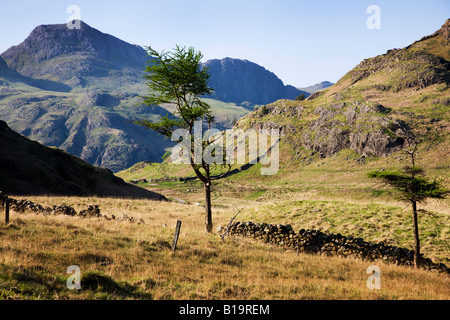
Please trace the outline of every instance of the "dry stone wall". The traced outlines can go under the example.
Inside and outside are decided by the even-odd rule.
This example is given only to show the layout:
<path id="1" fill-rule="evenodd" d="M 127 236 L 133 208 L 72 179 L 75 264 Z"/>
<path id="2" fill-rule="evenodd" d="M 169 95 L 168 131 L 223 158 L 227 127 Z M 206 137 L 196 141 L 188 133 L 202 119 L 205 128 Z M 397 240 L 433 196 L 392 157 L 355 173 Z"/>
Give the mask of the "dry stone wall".
<path id="1" fill-rule="evenodd" d="M 78 216 L 86 218 L 102 218 L 106 220 L 126 221 L 130 222 L 145 223 L 144 219 L 138 219 L 129 216 L 125 214 L 121 217 L 102 215 L 98 205 L 90 205 L 84 210 L 78 212 L 71 206 L 63 204 L 61 205 L 54 205 L 51 207 L 45 207 L 41 205 L 25 199 L 18 200 L 13 198 L 8 197 L 9 200 L 10 210 L 18 213 L 22 213 L 31 212 L 36 214 L 51 215 L 59 215 Z M 4 207 L 6 197 L 2 196 L 0 200 L 0 208 Z"/>
<path id="2" fill-rule="evenodd" d="M 298 232 L 294 231 L 291 225 L 256 223 L 250 221 L 244 222 L 237 221 L 226 227 L 219 227 L 219 230 L 228 230 L 228 235 L 233 235 L 247 237 L 259 240 L 299 252 L 313 253 L 328 256 L 338 256 L 359 258 L 364 260 L 375 261 L 382 261 L 399 265 L 413 266 L 413 261 L 414 251 L 404 248 L 387 245 L 384 243 L 374 243 L 366 241 L 361 238 L 357 238 L 324 232 L 318 230 L 302 229 Z M 431 259 L 421 256 L 420 263 L 420 267 L 435 272 L 450 273 L 450 269 L 444 263 L 433 263 Z"/>

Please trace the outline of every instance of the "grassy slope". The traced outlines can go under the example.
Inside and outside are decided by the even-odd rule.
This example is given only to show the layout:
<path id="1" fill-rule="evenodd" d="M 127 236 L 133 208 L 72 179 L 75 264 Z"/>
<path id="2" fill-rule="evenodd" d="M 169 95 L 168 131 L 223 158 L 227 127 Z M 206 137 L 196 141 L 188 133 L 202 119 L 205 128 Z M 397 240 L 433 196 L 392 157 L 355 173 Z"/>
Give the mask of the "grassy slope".
<path id="1" fill-rule="evenodd" d="M 239 238 L 227 238 L 224 243 L 217 234 L 206 235 L 202 223 L 203 209 L 195 205 L 116 199 L 35 197 L 30 200 L 46 205 L 66 203 L 80 210 L 90 203 L 99 204 L 103 214 L 120 216 L 124 214 L 145 220 L 145 224 L 138 224 L 63 216 L 48 216 L 11 213 L 11 225 L 0 227 L 0 297 L 26 299 L 447 299 L 450 295 L 449 276 L 378 263 L 382 275 L 381 290 L 369 290 L 366 286 L 367 277 L 366 270 L 371 263 L 352 259 L 329 258 L 286 251 L 261 243 Z M 69 265 L 78 265 L 81 270 L 81 291 L 71 291 L 66 288 L 66 270 Z M 177 218 L 183 221 L 177 252 L 173 253 L 169 250 Z M 230 219 L 230 209 L 215 209 L 215 223 L 225 224 Z"/>
<path id="2" fill-rule="evenodd" d="M 283 169 L 274 177 L 263 177 L 259 175 L 259 165 L 215 183 L 213 190 L 213 209 L 226 209 L 231 219 L 234 204 L 243 210 L 239 219 L 270 223 L 284 223 L 293 225 L 295 229 L 308 228 L 360 237 L 370 241 L 387 243 L 412 249 L 414 245 L 411 209 L 409 205 L 396 200 L 394 191 L 383 187 L 365 177 L 365 173 L 377 167 L 374 163 L 370 167 L 355 165 L 356 169 L 352 171 L 330 167 L 326 160 L 298 169 L 297 174 L 288 169 Z M 446 200 L 430 201 L 418 206 L 421 210 L 419 218 L 422 252 L 433 260 L 450 264 L 450 243 L 450 200 Z M 192 182 L 150 183 L 139 183 L 143 187 L 151 188 L 172 199 L 181 199 L 187 202 L 204 204 L 203 186 L 197 181 Z M 129 174 L 129 177 L 139 178 L 152 176 L 150 172 L 157 174 L 159 165 L 154 164 Z M 188 168 L 178 171 L 193 174 Z M 160 178 L 156 174 L 153 178 Z M 125 173 L 121 177 L 127 177 Z"/>

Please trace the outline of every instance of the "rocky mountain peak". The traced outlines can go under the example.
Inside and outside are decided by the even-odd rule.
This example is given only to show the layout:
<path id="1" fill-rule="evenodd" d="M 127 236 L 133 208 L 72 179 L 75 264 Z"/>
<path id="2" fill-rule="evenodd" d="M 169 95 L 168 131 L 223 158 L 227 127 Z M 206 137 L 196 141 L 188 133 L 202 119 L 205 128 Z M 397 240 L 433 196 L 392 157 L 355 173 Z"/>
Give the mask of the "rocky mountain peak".
<path id="1" fill-rule="evenodd" d="M 299 90 L 291 86 L 285 86 L 281 80 L 273 73 L 267 70 L 263 67 L 250 61 L 226 57 L 222 59 L 214 59 L 206 61 L 204 65 L 210 69 L 211 76 L 209 85 L 215 90 L 215 98 L 240 104 L 244 102 L 255 104 L 265 104 L 273 102 L 280 99 L 293 99 L 304 92 L 306 96 L 310 94 Z"/>
<path id="2" fill-rule="evenodd" d="M 23 75 L 31 78 L 51 80 L 66 84 L 73 88 L 77 86 L 85 86 L 89 81 L 86 77 L 96 78 L 109 77 L 111 69 L 115 71 L 113 83 L 110 83 L 110 87 L 117 87 L 124 83 L 134 83 L 139 81 L 148 58 L 146 51 L 140 46 L 130 44 L 106 33 L 103 33 L 83 22 L 79 22 L 82 26 L 78 29 L 69 29 L 67 24 L 61 24 L 41 25 L 35 28 L 21 44 L 11 47 L 1 55 L 9 67 Z"/>
<path id="3" fill-rule="evenodd" d="M 111 59 L 130 60 L 139 63 L 145 62 L 146 54 L 144 49 L 138 46 L 129 44 L 113 36 L 101 32 L 80 20 L 80 29 L 69 29 L 66 24 L 41 25 L 36 27 L 22 44 L 14 47 L 6 51 L 4 55 L 9 56 L 8 52 L 13 52 L 21 47 L 26 52 L 33 55 L 34 62 L 38 62 L 48 60 L 61 55 L 80 52 L 96 54 L 105 59 Z"/>

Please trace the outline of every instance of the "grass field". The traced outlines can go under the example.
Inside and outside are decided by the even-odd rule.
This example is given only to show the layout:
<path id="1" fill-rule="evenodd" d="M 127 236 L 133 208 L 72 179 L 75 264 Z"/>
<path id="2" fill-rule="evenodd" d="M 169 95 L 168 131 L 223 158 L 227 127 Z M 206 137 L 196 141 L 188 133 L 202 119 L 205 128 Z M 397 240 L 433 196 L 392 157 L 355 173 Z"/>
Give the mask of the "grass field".
<path id="1" fill-rule="evenodd" d="M 204 234 L 203 207 L 195 204 L 203 197 L 201 190 L 182 193 L 177 188 L 159 189 L 163 194 L 184 199 L 186 203 L 117 199 L 62 197 L 32 197 L 26 198 L 45 206 L 66 203 L 79 211 L 91 203 L 99 205 L 103 215 L 120 217 L 124 214 L 146 221 L 142 224 L 92 218 L 11 213 L 11 224 L 0 227 L 0 299 L 237 299 L 241 300 L 275 299 L 450 299 L 450 278 L 446 275 L 376 262 L 381 268 L 381 290 L 371 290 L 366 287 L 367 269 L 373 262 L 296 253 L 244 238 L 226 237 L 224 243 L 218 233 Z M 319 199 L 300 193 L 270 193 L 263 190 L 237 189 L 217 186 L 214 193 L 213 219 L 216 227 L 228 223 L 234 212 L 233 205 L 243 210 L 238 219 L 292 224 L 294 228 L 313 228 L 363 236 L 369 240 L 379 240 L 386 237 L 403 245 L 410 245 L 412 237 L 403 208 L 392 204 L 377 204 Z M 434 216 L 443 226 L 434 229 L 421 219 L 424 254 L 444 262 L 449 255 L 444 243 L 448 243 L 448 217 L 435 212 Z M 81 272 L 81 290 L 70 290 L 65 286 L 69 275 L 65 272 L 70 265 L 79 265 Z M 176 220 L 183 220 L 176 252 L 170 251 Z M 379 223 L 384 227 L 370 228 L 375 222 Z M 356 219 L 357 211 L 364 219 Z M 356 213 L 344 216 L 343 211 Z"/>

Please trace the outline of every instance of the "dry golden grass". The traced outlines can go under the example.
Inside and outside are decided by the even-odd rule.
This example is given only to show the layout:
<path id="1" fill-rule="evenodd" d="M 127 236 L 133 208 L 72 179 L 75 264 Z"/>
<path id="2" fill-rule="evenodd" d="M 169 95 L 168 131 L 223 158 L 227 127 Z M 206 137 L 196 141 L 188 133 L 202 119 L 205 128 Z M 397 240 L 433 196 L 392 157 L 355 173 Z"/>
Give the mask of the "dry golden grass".
<path id="1" fill-rule="evenodd" d="M 450 278 L 446 275 L 403 267 L 350 259 L 301 254 L 246 239 L 228 237 L 224 243 L 218 234 L 204 234 L 203 208 L 197 205 L 138 200 L 62 197 L 33 197 L 29 199 L 43 205 L 66 204 L 74 206 L 77 210 L 84 209 L 89 203 L 98 204 L 103 214 L 119 217 L 124 214 L 145 220 L 145 224 L 134 224 L 103 219 L 11 213 L 11 224 L 0 227 L 0 298 L 43 299 L 236 299 L 244 300 L 269 299 L 450 299 Z M 65 282 L 67 278 L 66 270 L 69 265 L 79 265 L 82 275 L 80 291 L 68 290 Z M 381 267 L 381 290 L 369 290 L 366 285 L 367 277 L 366 270 L 372 263 Z M 216 225 L 226 224 L 233 213 L 232 208 L 214 208 L 214 221 Z M 173 253 L 170 249 L 175 225 L 178 219 L 183 221 L 177 251 Z M 249 201 L 246 208 L 250 208 L 253 204 Z"/>

